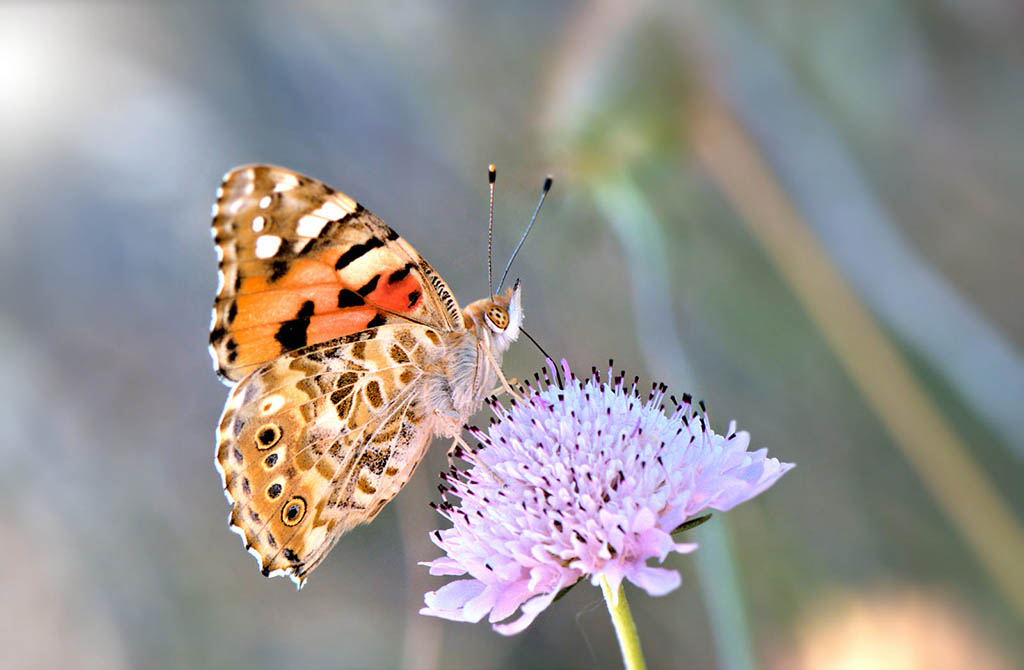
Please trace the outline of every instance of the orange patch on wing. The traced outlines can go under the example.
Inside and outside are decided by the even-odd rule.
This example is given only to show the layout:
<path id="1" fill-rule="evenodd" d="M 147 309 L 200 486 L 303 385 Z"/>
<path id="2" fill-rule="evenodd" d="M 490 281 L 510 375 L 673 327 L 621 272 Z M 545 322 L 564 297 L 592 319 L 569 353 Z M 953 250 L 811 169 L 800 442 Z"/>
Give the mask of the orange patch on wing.
<path id="1" fill-rule="evenodd" d="M 410 273 L 396 283 L 390 283 L 386 275 L 382 277 L 374 291 L 367 296 L 367 300 L 388 310 L 399 313 L 412 311 L 423 299 L 421 285 L 416 276 Z"/>
<path id="2" fill-rule="evenodd" d="M 338 278 L 332 267 L 319 260 L 308 259 L 289 259 L 287 267 L 287 272 L 272 282 L 268 276 L 257 275 L 246 277 L 239 291 L 240 294 L 252 291 L 262 291 L 270 289 L 297 288 L 313 285 L 337 283 Z"/>
<path id="3" fill-rule="evenodd" d="M 257 344 L 264 341 L 269 340 L 275 344 L 278 344 L 272 338 L 279 328 L 279 324 L 275 323 L 264 324 L 236 331 L 231 332 L 230 339 L 234 340 L 240 347 L 245 347 L 246 345 Z"/>
<path id="4" fill-rule="evenodd" d="M 313 344 L 329 340 L 346 335 L 356 333 L 366 329 L 369 323 L 376 315 L 376 311 L 370 308 L 349 308 L 322 314 L 317 314 L 311 317 L 309 326 L 307 330 L 307 344 Z"/>
<path id="5" fill-rule="evenodd" d="M 234 351 L 236 355 L 234 359 L 230 361 L 232 365 L 239 367 L 258 364 L 279 356 L 281 352 L 281 345 L 273 338 L 279 327 L 279 324 L 268 324 L 250 328 L 232 333 L 229 338 L 235 342 Z"/>
<path id="6" fill-rule="evenodd" d="M 423 307 L 424 301 L 421 279 L 411 264 L 388 271 L 378 266 L 375 274 L 368 268 L 349 268 L 345 274 L 335 270 L 334 265 L 342 250 L 329 248 L 317 258 L 291 258 L 285 266 L 266 265 L 262 275 L 242 276 L 235 301 L 236 315 L 227 330 L 234 347 L 228 350 L 231 365 L 241 367 L 258 365 L 279 356 L 289 347 L 314 345 L 365 330 L 374 319 L 387 318 L 381 311 L 410 314 Z M 294 344 L 283 343 L 278 338 L 283 326 L 289 323 L 286 340 Z M 275 279 L 270 279 L 278 266 L 283 272 Z M 342 304 L 352 305 L 338 308 L 340 292 Z M 361 298 L 366 304 L 355 304 Z M 311 301 L 313 305 L 311 314 L 308 305 Z M 373 290 L 363 295 L 372 286 Z"/>
<path id="7" fill-rule="evenodd" d="M 261 324 L 230 332 L 229 339 L 235 343 L 232 350 L 236 356 L 229 362 L 235 366 L 242 367 L 260 364 L 280 356 L 286 350 L 275 337 L 283 324 L 276 322 Z M 377 316 L 377 312 L 371 308 L 361 307 L 334 311 L 312 316 L 306 329 L 306 346 L 317 344 L 365 330 L 370 322 Z"/>
<path id="8" fill-rule="evenodd" d="M 232 325 L 233 330 L 246 328 L 269 323 L 281 323 L 295 318 L 306 301 L 313 300 L 316 313 L 336 309 L 340 284 L 334 283 L 292 288 L 269 289 L 256 293 L 246 293 L 239 296 L 237 300 L 238 313 Z M 253 281 L 261 278 L 250 278 L 243 281 L 243 291 Z"/>

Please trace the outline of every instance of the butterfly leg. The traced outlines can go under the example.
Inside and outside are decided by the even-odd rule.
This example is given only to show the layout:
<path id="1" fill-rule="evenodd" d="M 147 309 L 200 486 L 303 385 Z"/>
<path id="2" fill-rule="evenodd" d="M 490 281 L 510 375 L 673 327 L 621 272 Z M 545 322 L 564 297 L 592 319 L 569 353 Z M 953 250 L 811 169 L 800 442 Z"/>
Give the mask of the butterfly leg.
<path id="1" fill-rule="evenodd" d="M 510 397 L 516 400 L 522 401 L 522 397 L 514 390 L 509 382 L 504 375 L 500 365 L 497 362 L 487 345 L 481 339 L 477 345 L 484 354 L 495 371 L 502 384 L 501 388 L 508 393 Z"/>
<path id="2" fill-rule="evenodd" d="M 482 467 L 495 481 L 504 486 L 505 482 L 491 470 L 483 460 L 478 457 L 475 450 L 471 449 L 467 443 L 461 437 L 461 430 L 454 434 L 452 443 L 446 453 L 448 463 L 450 468 L 454 469 L 454 459 L 457 457 L 456 450 L 461 447 L 463 458 L 476 464 Z M 449 416 L 444 410 L 437 409 L 434 413 L 438 416 Z"/>
<path id="3" fill-rule="evenodd" d="M 506 391 L 505 386 L 499 386 L 494 389 L 487 394 L 489 396 L 498 396 Z M 514 387 L 518 384 L 518 380 L 515 378 L 511 378 L 507 381 L 510 386 Z"/>
<path id="4" fill-rule="evenodd" d="M 459 446 L 459 441 L 454 439 L 446 452 L 446 457 L 448 461 L 449 469 L 454 469 L 455 467 L 454 461 L 456 457 L 456 450 Z"/>

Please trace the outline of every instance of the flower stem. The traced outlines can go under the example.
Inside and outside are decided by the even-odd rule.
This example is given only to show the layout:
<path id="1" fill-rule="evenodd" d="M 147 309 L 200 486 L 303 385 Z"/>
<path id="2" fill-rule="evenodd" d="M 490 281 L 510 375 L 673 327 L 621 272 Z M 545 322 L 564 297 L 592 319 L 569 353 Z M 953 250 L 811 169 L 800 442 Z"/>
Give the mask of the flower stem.
<path id="1" fill-rule="evenodd" d="M 603 575 L 600 579 L 601 587 L 618 639 L 626 670 L 644 670 L 646 666 L 643 656 L 635 624 L 621 584 L 619 585 L 617 594 L 613 592 L 612 588 Z"/>

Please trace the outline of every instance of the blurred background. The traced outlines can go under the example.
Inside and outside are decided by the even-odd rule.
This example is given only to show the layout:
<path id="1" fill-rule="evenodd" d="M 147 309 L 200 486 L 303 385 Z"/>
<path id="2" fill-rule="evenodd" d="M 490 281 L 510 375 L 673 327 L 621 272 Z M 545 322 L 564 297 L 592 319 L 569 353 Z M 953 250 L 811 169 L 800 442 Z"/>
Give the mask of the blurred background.
<path id="1" fill-rule="evenodd" d="M 527 327 L 551 353 L 584 370 L 606 362 L 705 399 L 719 431 L 733 418 L 773 455 L 799 466 L 763 495 L 693 532 L 702 549 L 667 561 L 683 574 L 683 587 L 659 599 L 627 587 L 651 668 L 1003 668 L 1021 664 L 1024 615 L 1024 224 L 1024 6 L 1014 0 L 870 1 L 403 3 L 390 5 L 312 1 L 292 3 L 5 3 L 0 10 L 0 326 L 5 384 L 0 400 L 0 543 L 8 564 L 0 580 L 0 667 L 619 667 L 618 649 L 598 589 L 582 584 L 517 637 L 418 616 L 423 593 L 444 584 L 416 563 L 439 555 L 426 534 L 443 522 L 429 508 L 445 455 L 436 445 L 411 484 L 375 523 L 345 537 L 300 593 L 286 579 L 265 580 L 225 523 L 228 510 L 213 465 L 213 432 L 227 391 L 212 374 L 206 344 L 217 266 L 208 231 L 210 206 L 222 174 L 237 164 L 268 161 L 310 174 L 352 195 L 403 234 L 446 277 L 463 304 L 486 294 L 486 165 L 497 163 L 496 265 L 507 259 L 548 172 L 556 185 L 512 273 L 523 280 Z M 524 340 L 506 357 L 506 373 L 522 378 L 541 367 L 541 356 Z"/>

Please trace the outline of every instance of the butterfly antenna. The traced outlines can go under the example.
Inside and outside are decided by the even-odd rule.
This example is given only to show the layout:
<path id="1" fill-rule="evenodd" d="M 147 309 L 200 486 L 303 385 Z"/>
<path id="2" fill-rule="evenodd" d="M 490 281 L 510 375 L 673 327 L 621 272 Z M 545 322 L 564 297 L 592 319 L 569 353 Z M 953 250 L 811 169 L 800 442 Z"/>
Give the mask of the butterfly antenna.
<path id="1" fill-rule="evenodd" d="M 532 335 L 529 334 L 524 328 L 520 327 L 520 331 L 534 344 L 547 360 L 554 362 L 554 360 L 543 348 Z M 558 365 L 554 365 L 559 388 L 563 386 L 560 369 Z"/>
<path id="2" fill-rule="evenodd" d="M 542 192 L 532 216 L 522 236 L 514 250 L 508 262 L 501 278 L 499 282 L 497 290 L 500 291 L 502 285 L 515 258 L 523 244 L 535 221 L 538 215 L 546 196 L 550 190 L 554 179 L 549 175 L 545 180 L 542 188 Z"/>
<path id="3" fill-rule="evenodd" d="M 496 167 L 492 163 L 488 168 L 489 194 L 489 212 L 488 235 L 488 280 L 490 295 L 494 296 L 492 273 L 493 228 L 494 214 L 494 198 L 496 175 Z"/>

